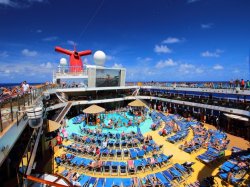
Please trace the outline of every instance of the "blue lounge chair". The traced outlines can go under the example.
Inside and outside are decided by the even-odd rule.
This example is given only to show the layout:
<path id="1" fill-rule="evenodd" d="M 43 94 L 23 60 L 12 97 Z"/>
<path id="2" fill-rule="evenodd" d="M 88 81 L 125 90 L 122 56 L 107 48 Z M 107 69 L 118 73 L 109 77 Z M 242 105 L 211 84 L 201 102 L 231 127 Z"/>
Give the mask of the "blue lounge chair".
<path id="1" fill-rule="evenodd" d="M 144 167 L 141 160 L 134 160 L 134 165 L 136 169 L 136 172 L 144 170 Z"/>
<path id="2" fill-rule="evenodd" d="M 160 172 L 158 173 L 155 174 L 155 175 L 161 182 L 164 186 L 165 187 L 171 187 L 172 186 L 169 180 Z"/>
<path id="3" fill-rule="evenodd" d="M 97 178 L 93 177 L 91 177 L 89 181 L 87 186 L 85 185 L 87 187 L 92 186 L 90 185 L 94 186 L 96 184 L 97 180 Z"/>
<path id="4" fill-rule="evenodd" d="M 104 178 L 99 178 L 97 182 L 95 187 L 103 187 L 105 180 Z"/>
<path id="5" fill-rule="evenodd" d="M 171 167 L 168 169 L 173 176 L 177 177 L 178 182 L 182 182 L 183 181 L 182 176 L 182 174 L 177 170 L 173 167 Z"/>
<path id="6" fill-rule="evenodd" d="M 123 174 L 127 175 L 127 166 L 125 162 L 120 162 L 120 175 L 124 175 Z"/>
<path id="7" fill-rule="evenodd" d="M 82 175 L 81 175 L 78 180 L 78 181 L 81 185 L 82 186 L 87 186 L 91 177 L 90 176 Z"/>
<path id="8" fill-rule="evenodd" d="M 122 179 L 123 187 L 132 187 L 133 184 L 131 178 L 124 178 Z"/>
<path id="9" fill-rule="evenodd" d="M 182 165 L 178 163 L 174 164 L 174 167 L 184 175 L 182 176 L 186 176 L 190 175 L 187 169 Z"/>
<path id="10" fill-rule="evenodd" d="M 120 163 L 118 162 L 112 162 L 111 165 L 111 174 L 113 175 L 114 174 L 118 175 L 118 168 Z"/>
<path id="11" fill-rule="evenodd" d="M 130 155 L 131 160 L 132 159 L 136 159 L 137 155 L 137 152 L 133 149 L 129 149 Z"/>

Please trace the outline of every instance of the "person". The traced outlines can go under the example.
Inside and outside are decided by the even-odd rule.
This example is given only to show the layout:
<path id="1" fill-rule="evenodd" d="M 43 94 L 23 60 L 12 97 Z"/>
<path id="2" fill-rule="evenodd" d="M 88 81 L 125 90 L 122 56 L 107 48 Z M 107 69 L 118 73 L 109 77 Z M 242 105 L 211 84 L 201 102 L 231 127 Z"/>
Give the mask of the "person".
<path id="1" fill-rule="evenodd" d="M 60 133 L 58 133 L 58 135 L 56 139 L 57 141 L 57 145 L 61 146 L 62 144 L 62 136 L 61 138 Z"/>
<path id="2" fill-rule="evenodd" d="M 246 88 L 249 89 L 250 89 L 250 81 L 248 79 L 246 83 Z"/>
<path id="3" fill-rule="evenodd" d="M 244 90 L 245 84 L 244 79 L 241 79 L 240 86 L 242 90 Z"/>
<path id="4" fill-rule="evenodd" d="M 29 91 L 29 83 L 28 85 L 26 81 L 24 81 L 22 85 L 22 88 L 24 93 L 28 93 Z"/>

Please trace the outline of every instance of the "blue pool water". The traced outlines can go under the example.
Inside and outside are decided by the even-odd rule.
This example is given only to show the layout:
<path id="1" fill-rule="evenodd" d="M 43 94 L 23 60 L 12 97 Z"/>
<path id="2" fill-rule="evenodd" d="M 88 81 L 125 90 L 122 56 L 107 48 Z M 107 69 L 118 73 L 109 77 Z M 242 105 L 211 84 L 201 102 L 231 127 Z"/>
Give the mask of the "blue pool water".
<path id="1" fill-rule="evenodd" d="M 126 127 L 121 124 L 125 123 L 127 124 L 130 119 L 133 122 L 138 120 L 133 116 L 132 116 L 127 113 L 124 114 L 126 115 L 119 113 L 113 113 L 109 114 L 105 114 L 105 117 L 104 122 L 106 126 L 111 118 L 114 122 L 117 121 L 119 122 L 119 127 L 115 129 L 102 128 L 104 129 L 102 131 L 105 133 L 109 132 L 114 133 L 121 133 L 124 131 L 125 133 L 130 132 L 132 131 L 137 132 L 137 126 L 132 126 Z M 73 124 L 73 118 L 67 121 L 67 127 L 66 129 L 70 136 L 73 133 L 81 134 L 80 127 L 82 128 L 83 126 L 83 122 L 79 124 Z M 146 120 L 143 122 L 141 122 L 139 126 L 141 131 L 143 134 L 149 131 L 150 131 L 150 127 L 153 122 L 151 117 L 147 114 Z M 85 127 L 90 129 L 101 128 L 100 126 L 96 126 L 86 125 Z M 140 117 L 137 118 L 140 119 Z"/>

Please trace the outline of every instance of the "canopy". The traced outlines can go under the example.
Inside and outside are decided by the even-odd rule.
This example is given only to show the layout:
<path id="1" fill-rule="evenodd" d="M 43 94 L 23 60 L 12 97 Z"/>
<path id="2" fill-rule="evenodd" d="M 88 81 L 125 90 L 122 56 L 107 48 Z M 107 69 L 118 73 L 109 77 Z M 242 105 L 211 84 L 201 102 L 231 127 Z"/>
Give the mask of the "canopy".
<path id="1" fill-rule="evenodd" d="M 95 114 L 100 113 L 105 111 L 105 109 L 99 106 L 95 105 L 92 105 L 82 111 L 85 113 L 90 114 Z"/>
<path id="2" fill-rule="evenodd" d="M 52 132 L 57 130 L 62 126 L 60 124 L 54 121 L 50 120 L 49 119 L 48 132 Z"/>
<path id="3" fill-rule="evenodd" d="M 133 101 L 128 104 L 128 106 L 139 107 L 146 107 L 146 104 L 144 103 L 140 100 L 135 100 Z"/>
<path id="4" fill-rule="evenodd" d="M 249 121 L 249 119 L 248 118 L 237 115 L 224 113 L 224 115 L 230 118 L 244 121 Z"/>

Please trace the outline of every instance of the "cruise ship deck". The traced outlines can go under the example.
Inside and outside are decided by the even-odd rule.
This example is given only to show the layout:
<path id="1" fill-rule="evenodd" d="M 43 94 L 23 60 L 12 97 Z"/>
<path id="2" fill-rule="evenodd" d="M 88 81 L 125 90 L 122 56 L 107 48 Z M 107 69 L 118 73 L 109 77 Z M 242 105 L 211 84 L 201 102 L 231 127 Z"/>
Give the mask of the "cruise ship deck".
<path id="1" fill-rule="evenodd" d="M 210 88 L 198 86 L 183 86 L 183 84 L 169 83 L 159 84 L 138 83 L 115 87 L 77 87 L 73 85 L 50 85 L 40 86 L 28 95 L 5 101 L 1 108 L 1 142 L 2 150 L 1 155 L 2 173 L 9 167 L 7 163 L 14 158 L 19 158 L 15 161 L 18 174 L 18 184 L 26 186 L 107 186 L 227 186 L 233 185 L 245 186 L 249 184 L 248 164 L 249 158 L 249 143 L 250 133 L 249 120 L 250 114 L 249 109 L 250 95 L 249 90 L 222 87 L 218 88 Z M 43 122 L 35 121 L 30 118 L 30 112 L 39 117 L 39 107 L 43 108 Z M 12 157 L 20 148 L 20 141 L 25 142 L 19 154 Z M 5 185 L 15 183 L 15 180 L 5 181 Z M 9 118 L 3 118 L 5 113 L 9 113 Z M 88 111 L 93 106 L 98 107 Z"/>

